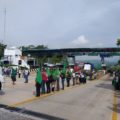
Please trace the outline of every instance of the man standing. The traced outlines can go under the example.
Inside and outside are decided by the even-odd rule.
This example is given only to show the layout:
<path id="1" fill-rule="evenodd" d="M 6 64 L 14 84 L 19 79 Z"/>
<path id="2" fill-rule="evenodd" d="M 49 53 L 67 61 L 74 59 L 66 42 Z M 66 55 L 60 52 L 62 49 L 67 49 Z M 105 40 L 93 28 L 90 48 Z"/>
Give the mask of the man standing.
<path id="1" fill-rule="evenodd" d="M 70 85 L 70 82 L 72 74 L 72 73 L 70 69 L 71 68 L 68 68 L 66 74 L 67 87 L 71 86 Z"/>
<path id="2" fill-rule="evenodd" d="M 13 68 L 12 67 L 11 77 L 13 84 L 14 86 L 15 84 L 17 72 L 17 69 Z"/>
<path id="3" fill-rule="evenodd" d="M 56 86 L 57 91 L 61 90 L 60 89 L 59 81 L 60 77 L 60 73 L 59 68 L 56 68 L 55 70 L 55 74 Z"/>
<path id="4" fill-rule="evenodd" d="M 27 68 L 25 69 L 23 75 L 24 73 L 25 82 L 23 83 L 28 83 L 29 70 Z"/>
<path id="5" fill-rule="evenodd" d="M 48 81 L 46 82 L 47 92 L 48 93 L 52 92 L 51 91 L 50 83 L 52 82 L 52 78 L 51 73 L 49 67 L 48 69 L 47 67 L 46 72 L 48 76 Z"/>
<path id="6" fill-rule="evenodd" d="M 61 76 L 60 74 L 62 86 L 62 90 L 64 90 L 64 85 L 66 73 L 66 71 L 63 67 L 63 70 L 61 72 Z"/>
<path id="7" fill-rule="evenodd" d="M 42 80 L 42 75 L 40 69 L 40 67 L 37 71 L 36 80 L 35 79 L 36 85 L 35 84 L 36 88 L 36 97 L 39 97 L 40 95 L 40 91 Z"/>

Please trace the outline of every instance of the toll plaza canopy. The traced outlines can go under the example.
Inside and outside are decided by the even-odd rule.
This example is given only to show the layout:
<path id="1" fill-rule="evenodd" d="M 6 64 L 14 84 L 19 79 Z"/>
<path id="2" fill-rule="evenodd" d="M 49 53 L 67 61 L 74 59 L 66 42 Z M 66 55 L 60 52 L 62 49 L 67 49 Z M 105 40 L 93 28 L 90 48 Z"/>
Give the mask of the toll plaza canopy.
<path id="1" fill-rule="evenodd" d="M 105 54 L 107 55 L 105 56 L 120 56 L 120 48 L 116 47 L 112 47 L 114 48 L 70 48 L 54 49 L 23 49 L 22 51 L 23 55 L 27 55 L 30 54 L 36 56 L 42 56 L 46 55 L 47 56 L 51 56 L 55 54 L 59 55 L 63 55 L 61 56 L 66 55 L 85 55 L 96 56 L 104 53 Z"/>

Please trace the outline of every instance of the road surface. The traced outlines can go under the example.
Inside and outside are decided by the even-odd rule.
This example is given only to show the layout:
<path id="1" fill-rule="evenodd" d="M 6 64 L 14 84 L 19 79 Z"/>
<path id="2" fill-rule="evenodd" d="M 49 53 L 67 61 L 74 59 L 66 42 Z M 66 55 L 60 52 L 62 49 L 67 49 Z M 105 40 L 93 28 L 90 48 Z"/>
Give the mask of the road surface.
<path id="1" fill-rule="evenodd" d="M 119 91 L 115 92 L 111 84 L 111 80 L 107 75 L 102 78 L 103 79 L 93 81 L 89 81 L 84 85 L 80 85 L 72 86 L 69 88 L 64 88 L 66 89 L 59 92 L 43 95 L 41 97 L 37 98 L 32 94 L 34 82 L 31 80 L 27 86 L 24 82 L 22 85 L 22 82 L 13 87 L 11 85 L 5 88 L 5 94 L 1 95 L 0 98 L 0 102 L 3 110 L 4 108 L 8 111 L 12 109 L 12 112 L 14 111 L 14 114 L 16 114 L 16 116 L 20 116 L 22 114 L 21 118 L 24 117 L 29 120 L 39 119 L 56 120 L 119 120 L 120 118 L 119 114 L 120 114 L 119 104 L 120 100 L 119 101 L 120 97 Z M 3 104 L 6 106 L 2 106 Z M 21 120 L 23 119 L 19 119 L 17 120 Z M 15 107 L 13 108 L 10 107 Z"/>

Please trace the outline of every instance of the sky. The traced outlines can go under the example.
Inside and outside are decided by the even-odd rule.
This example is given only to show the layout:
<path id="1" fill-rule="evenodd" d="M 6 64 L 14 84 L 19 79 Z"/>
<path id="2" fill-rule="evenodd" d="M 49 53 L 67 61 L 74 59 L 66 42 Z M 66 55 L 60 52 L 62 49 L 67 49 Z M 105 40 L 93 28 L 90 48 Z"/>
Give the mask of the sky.
<path id="1" fill-rule="evenodd" d="M 42 45 L 46 45 L 50 48 L 83 48 L 88 47 L 86 48 L 101 47 L 116 47 L 116 42 L 120 35 L 120 0 L 0 0 L 0 42 L 2 42 L 8 46 L 13 46 Z M 3 18 L 5 17 L 4 11 L 6 7 L 6 19 Z M 6 26 L 4 27 L 5 20 L 6 20 Z M 5 32 L 3 31 L 5 27 Z"/>

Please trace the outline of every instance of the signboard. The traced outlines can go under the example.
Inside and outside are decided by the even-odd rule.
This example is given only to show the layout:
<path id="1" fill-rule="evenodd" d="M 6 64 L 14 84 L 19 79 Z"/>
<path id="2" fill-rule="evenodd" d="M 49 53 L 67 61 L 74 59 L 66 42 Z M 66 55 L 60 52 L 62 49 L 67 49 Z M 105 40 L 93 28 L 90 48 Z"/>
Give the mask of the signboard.
<path id="1" fill-rule="evenodd" d="M 91 64 L 84 64 L 84 70 L 91 70 Z"/>

